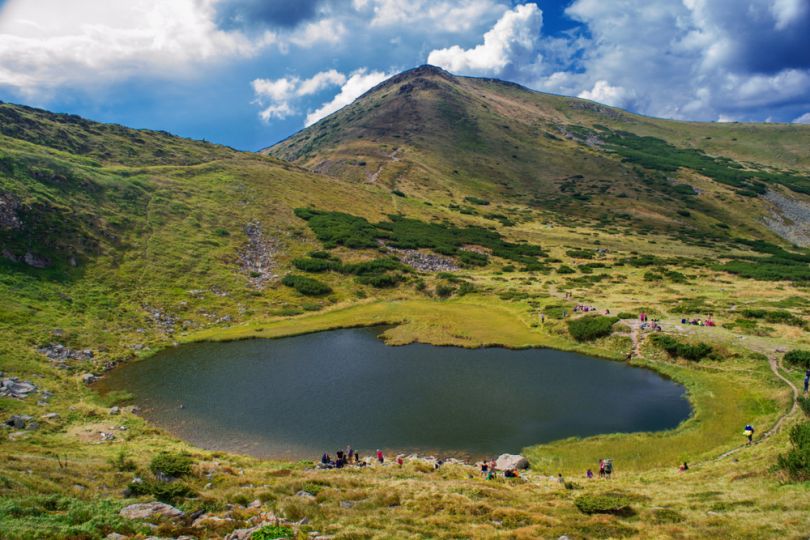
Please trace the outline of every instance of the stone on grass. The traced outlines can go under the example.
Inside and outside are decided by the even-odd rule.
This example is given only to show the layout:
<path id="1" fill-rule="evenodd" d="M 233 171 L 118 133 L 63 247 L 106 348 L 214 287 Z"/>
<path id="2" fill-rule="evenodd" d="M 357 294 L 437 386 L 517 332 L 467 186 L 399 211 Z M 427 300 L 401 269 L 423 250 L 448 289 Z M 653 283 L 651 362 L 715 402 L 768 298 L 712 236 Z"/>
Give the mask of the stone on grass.
<path id="1" fill-rule="evenodd" d="M 120 515 L 125 518 L 133 520 L 146 519 L 157 517 L 163 517 L 174 518 L 181 517 L 185 514 L 180 510 L 170 505 L 156 501 L 148 503 L 139 503 L 130 505 L 124 508 L 120 511 Z"/>
<path id="2" fill-rule="evenodd" d="M 503 454 L 496 459 L 496 469 L 500 470 L 519 469 L 526 469 L 529 467 L 529 463 L 527 459 L 521 455 Z"/>

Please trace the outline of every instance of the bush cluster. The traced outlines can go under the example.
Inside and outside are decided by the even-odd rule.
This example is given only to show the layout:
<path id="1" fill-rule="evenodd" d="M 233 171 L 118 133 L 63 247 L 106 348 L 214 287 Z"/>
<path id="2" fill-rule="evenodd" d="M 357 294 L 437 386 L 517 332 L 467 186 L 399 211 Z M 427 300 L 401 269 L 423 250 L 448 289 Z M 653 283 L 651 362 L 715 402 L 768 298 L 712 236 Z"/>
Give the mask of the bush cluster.
<path id="1" fill-rule="evenodd" d="M 165 452 L 160 452 L 150 461 L 150 469 L 154 475 L 162 474 L 169 477 L 178 478 L 191 474 L 193 462 L 190 456 L 184 454 Z"/>
<path id="2" fill-rule="evenodd" d="M 331 212 L 300 208 L 295 210 L 296 215 L 305 220 L 321 242 L 328 248 L 340 245 L 351 248 L 376 248 L 378 240 L 387 240 L 390 245 L 397 248 L 406 249 L 428 248 L 445 255 L 457 256 L 464 245 L 477 245 L 488 248 L 496 256 L 525 264 L 536 262 L 536 258 L 544 254 L 540 247 L 525 243 L 509 243 L 496 231 L 481 227 L 472 227 L 460 228 L 448 223 L 429 223 L 396 215 L 389 216 L 389 220 L 372 225 L 364 218 L 340 212 Z"/>
<path id="3" fill-rule="evenodd" d="M 810 422 L 805 422 L 793 427 L 790 432 L 790 439 L 792 446 L 791 450 L 786 454 L 780 455 L 778 459 L 778 466 L 785 471 L 791 480 L 796 481 L 806 481 L 810 480 Z"/>
<path id="4" fill-rule="evenodd" d="M 574 500 L 575 505 L 582 513 L 589 514 L 610 514 L 624 516 L 633 515 L 634 511 L 630 505 L 630 501 L 625 497 L 619 495 L 599 494 L 586 494 L 578 497 Z"/>
<path id="5" fill-rule="evenodd" d="M 295 289 L 298 293 L 308 296 L 321 296 L 329 294 L 332 292 L 331 287 L 317 280 L 304 276 L 293 274 L 287 274 L 282 280 L 282 284 Z"/>
<path id="6" fill-rule="evenodd" d="M 653 343 L 668 353 L 673 358 L 679 357 L 692 361 L 699 361 L 708 356 L 713 352 L 713 348 L 709 345 L 705 343 L 689 344 L 681 342 L 670 336 L 663 334 L 655 334 L 650 337 Z"/>
<path id="7" fill-rule="evenodd" d="M 774 324 L 783 324 L 803 327 L 805 322 L 799 317 L 786 310 L 745 309 L 741 312 L 743 316 L 750 319 L 761 319 Z"/>
<path id="8" fill-rule="evenodd" d="M 586 316 L 576 319 L 569 320 L 567 323 L 569 332 L 577 341 L 591 341 L 599 338 L 609 336 L 612 332 L 612 326 L 620 319 L 617 317 L 601 316 L 597 315 L 595 316 Z"/>
<path id="9" fill-rule="evenodd" d="M 797 366 L 807 369 L 810 369 L 810 351 L 796 349 L 798 350 L 792 350 L 786 353 L 783 359 L 786 363 Z"/>

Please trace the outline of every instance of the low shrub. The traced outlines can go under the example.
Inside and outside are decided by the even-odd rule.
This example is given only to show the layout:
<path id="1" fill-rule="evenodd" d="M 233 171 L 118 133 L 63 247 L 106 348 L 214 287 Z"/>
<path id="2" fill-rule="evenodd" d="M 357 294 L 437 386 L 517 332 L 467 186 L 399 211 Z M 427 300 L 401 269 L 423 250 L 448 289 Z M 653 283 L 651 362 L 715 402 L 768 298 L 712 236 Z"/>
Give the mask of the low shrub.
<path id="1" fill-rule="evenodd" d="M 785 354 L 783 359 L 786 363 L 804 368 L 810 368 L 810 351 L 806 350 L 800 350 L 796 349 L 790 351 Z"/>
<path id="2" fill-rule="evenodd" d="M 284 538 L 293 538 L 294 531 L 290 527 L 278 525 L 267 525 L 252 533 L 250 540 L 272 540 Z"/>
<path id="3" fill-rule="evenodd" d="M 635 514 L 627 498 L 619 495 L 599 494 L 586 494 L 580 496 L 575 499 L 574 504 L 582 513 L 589 514 L 609 514 L 623 516 L 629 516 Z"/>
<path id="4" fill-rule="evenodd" d="M 332 270 L 336 270 L 340 267 L 340 263 L 331 259 L 321 258 L 297 258 L 292 261 L 293 266 L 302 271 L 314 273 L 318 273 Z"/>
<path id="5" fill-rule="evenodd" d="M 130 483 L 127 488 L 127 495 L 132 497 L 149 496 L 168 504 L 175 504 L 185 498 L 195 496 L 195 492 L 187 485 L 181 482 L 173 482 L 169 483 L 149 480 L 142 480 L 144 481 Z"/>
<path id="6" fill-rule="evenodd" d="M 282 279 L 282 284 L 295 289 L 298 293 L 308 296 L 321 296 L 332 293 L 332 289 L 327 285 L 314 279 L 304 276 L 289 274 Z"/>
<path id="7" fill-rule="evenodd" d="M 560 274 L 574 274 L 576 271 L 572 268 L 566 265 L 562 265 L 557 268 L 557 273 Z"/>
<path id="8" fill-rule="evenodd" d="M 486 266 L 490 260 L 486 254 L 470 251 L 461 251 L 458 258 L 463 265 L 468 266 Z"/>
<path id="9" fill-rule="evenodd" d="M 490 201 L 485 199 L 480 198 L 473 196 L 467 196 L 463 198 L 466 202 L 477 205 L 486 206 L 490 204 Z"/>
<path id="10" fill-rule="evenodd" d="M 356 278 L 358 283 L 372 286 L 376 288 L 388 288 L 396 286 L 403 278 L 398 274 L 374 274 L 370 275 L 361 275 Z"/>
<path id="11" fill-rule="evenodd" d="M 810 422 L 805 422 L 793 427 L 790 432 L 790 439 L 792 447 L 789 453 L 778 456 L 778 465 L 788 476 L 792 481 L 806 481 L 810 480 Z"/>
<path id="12" fill-rule="evenodd" d="M 576 341 L 591 341 L 603 337 L 609 336 L 612 332 L 612 326 L 619 320 L 618 317 L 600 316 L 587 316 L 571 320 L 567 323 L 569 332 Z"/>
<path id="13" fill-rule="evenodd" d="M 673 358 L 678 357 L 693 361 L 699 361 L 708 356 L 713 352 L 713 348 L 709 345 L 705 343 L 689 344 L 681 342 L 670 336 L 662 334 L 655 334 L 650 337 L 653 343 L 668 353 Z"/>
<path id="14" fill-rule="evenodd" d="M 806 416 L 810 417 L 810 398 L 806 397 L 799 397 L 798 404 L 799 402 L 800 407 Z"/>
<path id="15" fill-rule="evenodd" d="M 436 286 L 436 295 L 442 298 L 446 298 L 452 295 L 455 290 L 452 286 L 442 284 Z"/>
<path id="16" fill-rule="evenodd" d="M 805 322 L 799 317 L 786 310 L 747 309 L 743 309 L 742 314 L 743 316 L 750 319 L 761 319 L 774 324 L 783 324 L 803 327 Z"/>
<path id="17" fill-rule="evenodd" d="M 165 452 L 161 452 L 152 459 L 150 465 L 150 469 L 154 475 L 162 474 L 169 477 L 178 478 L 191 474 L 193 461 L 190 456 L 184 454 Z"/>

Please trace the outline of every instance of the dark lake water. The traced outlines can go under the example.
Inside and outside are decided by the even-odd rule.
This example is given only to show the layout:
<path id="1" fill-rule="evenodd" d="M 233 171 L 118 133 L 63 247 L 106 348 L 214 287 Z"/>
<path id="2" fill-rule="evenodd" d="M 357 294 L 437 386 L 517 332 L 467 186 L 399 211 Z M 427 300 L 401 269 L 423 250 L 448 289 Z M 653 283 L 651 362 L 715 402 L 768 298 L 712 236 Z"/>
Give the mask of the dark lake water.
<path id="1" fill-rule="evenodd" d="M 605 433 L 662 430 L 674 427 L 691 414 L 683 387 L 652 372 L 619 363 L 551 349 L 510 350 L 501 348 L 467 349 L 416 344 L 399 347 L 388 347 L 377 337 L 381 329 L 366 328 L 331 331 L 279 339 L 260 339 L 222 343 L 207 342 L 184 345 L 160 352 L 152 358 L 115 369 L 102 381 L 100 391 L 129 390 L 148 419 L 198 446 L 274 458 L 314 458 L 350 444 L 361 450 L 412 451 L 474 457 L 520 451 L 522 447 L 567 437 Z"/>

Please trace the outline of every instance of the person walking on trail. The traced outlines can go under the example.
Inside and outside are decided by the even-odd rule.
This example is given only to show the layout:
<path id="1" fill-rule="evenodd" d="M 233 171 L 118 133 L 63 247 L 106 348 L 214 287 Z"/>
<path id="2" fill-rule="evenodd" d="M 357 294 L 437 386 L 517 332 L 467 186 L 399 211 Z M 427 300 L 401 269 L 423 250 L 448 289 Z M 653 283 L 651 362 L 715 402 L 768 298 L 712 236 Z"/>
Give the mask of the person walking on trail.
<path id="1" fill-rule="evenodd" d="M 808 394 L 810 386 L 810 369 L 807 369 L 805 374 L 804 383 L 804 394 Z"/>
<path id="2" fill-rule="evenodd" d="M 377 459 L 380 464 L 382 464 L 384 463 L 384 459 L 383 452 L 379 449 L 377 449 L 376 452 Z"/>
<path id="3" fill-rule="evenodd" d="M 599 464 L 599 474 L 600 478 L 605 478 L 605 463 L 604 459 L 600 459 Z"/>
<path id="4" fill-rule="evenodd" d="M 754 429 L 752 425 L 749 424 L 745 426 L 744 435 L 747 437 L 749 446 L 751 443 L 752 445 L 753 435 L 755 430 Z"/>
<path id="5" fill-rule="evenodd" d="M 610 459 L 605 459 L 605 474 L 607 479 L 611 479 L 613 470 L 612 460 Z"/>

